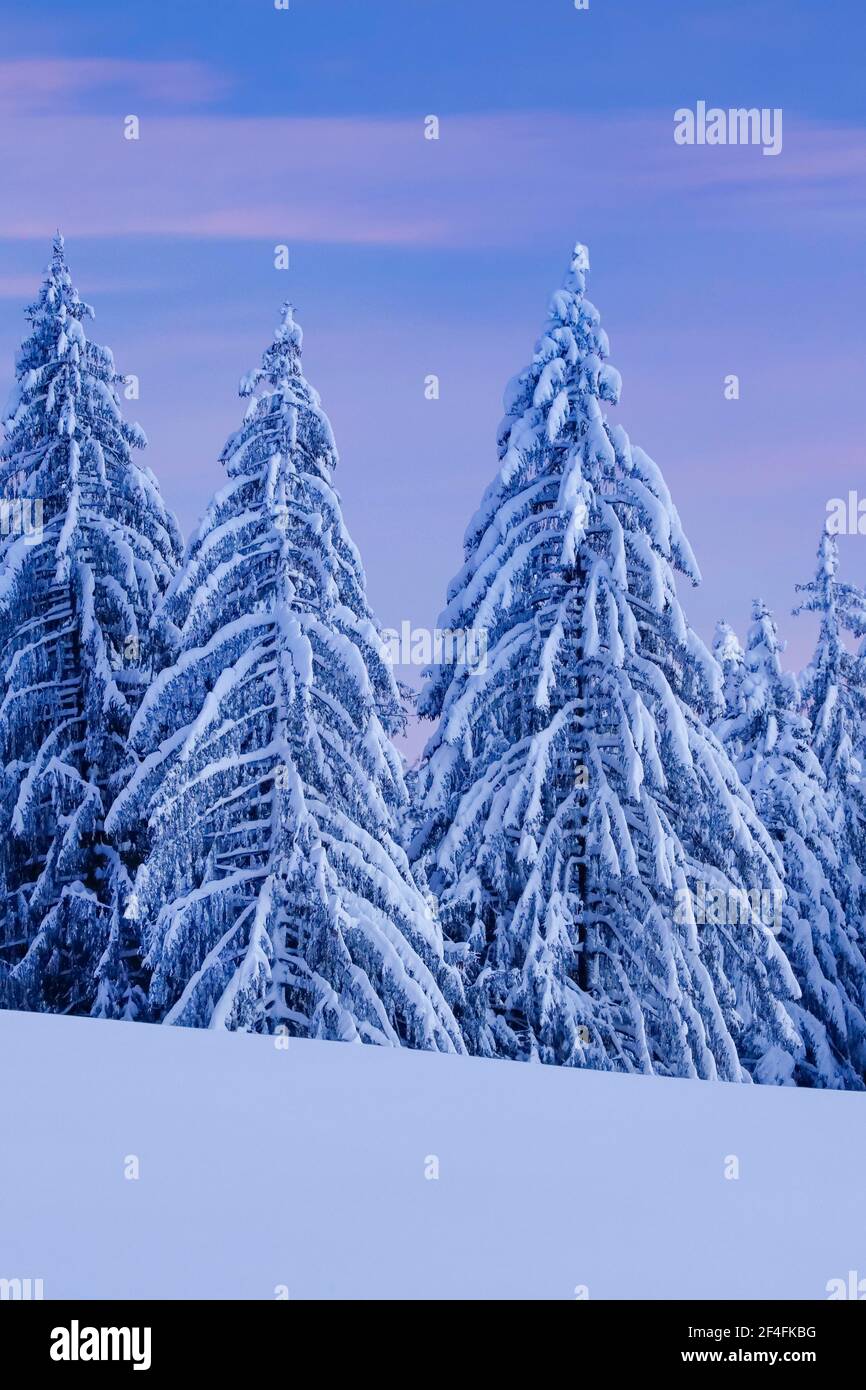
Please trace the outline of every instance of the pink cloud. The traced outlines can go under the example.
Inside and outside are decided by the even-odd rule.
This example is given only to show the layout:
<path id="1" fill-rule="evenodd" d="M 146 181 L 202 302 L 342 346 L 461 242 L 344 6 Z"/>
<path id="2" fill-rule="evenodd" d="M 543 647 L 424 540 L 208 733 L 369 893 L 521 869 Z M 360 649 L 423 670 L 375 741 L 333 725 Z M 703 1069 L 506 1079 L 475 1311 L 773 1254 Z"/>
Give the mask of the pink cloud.
<path id="1" fill-rule="evenodd" d="M 205 65 L 194 61 L 141 61 L 97 58 L 72 60 L 49 58 L 28 58 L 0 62 L 0 112 L 20 114 L 50 112 L 59 117 L 69 114 L 70 106 L 76 99 L 97 92 L 116 91 L 130 100 L 158 106 L 171 105 L 193 106 L 211 101 L 225 91 L 227 81 Z"/>
<path id="2" fill-rule="evenodd" d="M 35 298 L 39 285 L 39 275 L 8 275 L 0 274 L 0 299 L 25 300 Z"/>
<path id="3" fill-rule="evenodd" d="M 0 274 L 0 300 L 9 299 L 24 303 L 35 301 L 44 277 L 43 272 L 38 268 L 29 274 Z M 109 294 L 122 293 L 149 288 L 145 282 L 132 276 L 121 279 L 106 276 L 92 275 L 88 277 L 86 300 L 97 298 Z"/>
<path id="4" fill-rule="evenodd" d="M 835 129 L 790 121 L 785 125 L 783 153 L 768 160 L 757 147 L 680 147 L 673 142 L 673 115 L 610 119 L 535 112 L 443 117 L 439 141 L 425 141 L 422 119 L 169 117 L 149 114 L 145 103 L 126 102 L 116 115 L 51 117 L 15 114 L 0 123 L 0 160 L 5 184 L 0 216 L 0 237 L 44 237 L 60 224 L 70 236 L 159 235 L 424 246 L 527 245 L 544 233 L 551 205 L 577 228 L 585 226 L 587 206 L 648 218 L 668 208 L 671 196 L 691 200 L 689 214 L 715 227 L 743 216 L 772 224 L 796 212 L 804 218 L 865 211 L 866 132 L 856 128 Z M 123 139 L 123 115 L 141 115 L 141 140 Z"/>

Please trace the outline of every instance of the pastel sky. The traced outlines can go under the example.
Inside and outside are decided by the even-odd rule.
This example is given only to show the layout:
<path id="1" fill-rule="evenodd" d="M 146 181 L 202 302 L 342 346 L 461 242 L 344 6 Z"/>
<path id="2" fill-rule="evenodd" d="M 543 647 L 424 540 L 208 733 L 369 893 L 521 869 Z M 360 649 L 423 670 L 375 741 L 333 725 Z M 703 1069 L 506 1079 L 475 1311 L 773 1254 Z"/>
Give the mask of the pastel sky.
<path id="1" fill-rule="evenodd" d="M 706 639 L 722 614 L 742 632 L 755 594 L 777 609 L 795 663 L 808 657 L 812 627 L 789 617 L 795 581 L 808 578 L 828 498 L 863 491 L 866 153 L 862 60 L 866 23 L 861 0 L 594 0 L 586 12 L 563 0 L 297 0 L 282 12 L 269 0 L 190 0 L 119 6 L 112 0 L 42 0 L 37 8 L 0 0 L 0 395 L 57 225 L 64 230 L 75 281 L 98 310 L 93 332 L 142 383 L 134 412 L 151 439 L 147 457 L 188 534 L 220 476 L 218 451 L 240 418 L 237 378 L 257 361 L 288 295 L 305 330 L 305 368 L 333 422 L 342 458 L 337 478 L 349 527 L 364 556 L 373 604 L 386 626 L 433 624 L 461 558 L 462 532 L 496 466 L 495 439 L 505 382 L 527 362 L 576 238 L 591 247 L 590 296 L 599 307 L 625 387 L 616 417 L 663 469 L 703 571 L 704 585 L 683 595 L 688 614 Z M 673 143 L 674 110 L 697 104 L 782 108 L 783 152 L 773 159 L 756 147 L 683 147 Z M 847 577 L 866 582 L 866 537 L 843 542 Z M 290 246 L 290 270 L 274 269 L 275 244 Z M 740 376 L 740 400 L 724 399 L 724 376 Z M 139 116 L 140 140 L 123 139 L 124 117 Z M 440 400 L 424 399 L 425 376 L 440 377 Z M 439 117 L 440 140 L 424 140 L 424 117 Z"/>

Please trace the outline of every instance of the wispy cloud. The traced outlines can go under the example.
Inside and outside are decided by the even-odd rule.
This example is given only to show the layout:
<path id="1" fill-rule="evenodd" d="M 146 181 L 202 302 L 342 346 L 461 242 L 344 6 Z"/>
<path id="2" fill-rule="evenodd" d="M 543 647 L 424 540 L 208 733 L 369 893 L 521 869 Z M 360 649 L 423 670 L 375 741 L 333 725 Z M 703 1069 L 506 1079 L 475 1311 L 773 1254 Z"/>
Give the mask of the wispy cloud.
<path id="1" fill-rule="evenodd" d="M 181 107 L 186 108 L 211 102 L 224 93 L 228 85 L 225 78 L 206 65 L 192 61 L 141 61 L 110 58 L 71 59 L 34 57 L 0 61 L 0 113 L 22 115 L 37 113 L 63 118 L 100 99 L 122 96 L 127 107 L 130 102 L 145 102 L 149 108 Z"/>
<path id="2" fill-rule="evenodd" d="M 680 147 L 673 142 L 673 113 L 608 119 L 536 112 L 444 117 L 438 142 L 425 140 L 422 120 L 353 118 L 236 118 L 213 115 L 156 115 L 125 100 L 113 115 L 14 115 L 0 124 L 0 159 L 5 186 L 0 215 L 0 237 L 45 237 L 59 224 L 70 234 L 91 236 L 152 235 L 425 246 L 526 246 L 542 234 L 553 199 L 562 218 L 584 226 L 586 205 L 659 221 L 670 220 L 673 199 L 697 222 L 721 229 L 735 219 L 774 227 L 795 213 L 805 219 L 842 217 L 862 223 L 866 209 L 866 130 L 786 121 L 783 152 L 771 161 L 756 147 Z M 141 116 L 140 140 L 124 140 L 123 117 L 130 112 Z M 171 91 L 193 91 L 169 63 Z M 138 95 L 157 90 L 150 70 Z"/>
<path id="3" fill-rule="evenodd" d="M 24 275 L 0 274 L 0 299 L 25 300 L 35 298 L 39 285 L 39 277 L 35 275 L 28 276 Z"/>
<path id="4" fill-rule="evenodd" d="M 37 266 L 30 274 L 0 274 L 0 300 L 12 300 L 21 303 L 28 303 L 36 300 L 44 276 L 41 268 Z M 88 300 L 108 295 L 153 289 L 153 283 L 133 276 L 119 278 L 97 275 L 88 275 L 87 292 L 83 297 Z"/>

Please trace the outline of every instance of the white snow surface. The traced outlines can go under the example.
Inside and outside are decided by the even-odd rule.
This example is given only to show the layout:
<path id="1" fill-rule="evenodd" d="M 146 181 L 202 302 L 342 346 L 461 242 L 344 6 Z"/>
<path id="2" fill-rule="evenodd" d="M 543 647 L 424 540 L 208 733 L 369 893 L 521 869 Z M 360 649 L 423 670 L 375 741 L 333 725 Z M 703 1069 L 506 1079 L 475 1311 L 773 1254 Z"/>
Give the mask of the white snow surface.
<path id="1" fill-rule="evenodd" d="M 0 1013 L 3 1106 L 0 1130 L 0 1277 L 43 1278 L 45 1298 L 272 1299 L 281 1284 L 292 1298 L 574 1299 L 577 1286 L 587 1285 L 589 1298 L 826 1298 L 827 1280 L 866 1270 L 866 1100 L 859 1094 L 663 1079 L 294 1039 L 284 1051 L 262 1036 L 8 1012 Z M 139 1180 L 123 1177 L 129 1155 L 139 1159 Z M 736 1155 L 741 1176 L 726 1181 L 725 1162 Z M 438 1181 L 424 1178 L 432 1155 L 439 1161 Z"/>

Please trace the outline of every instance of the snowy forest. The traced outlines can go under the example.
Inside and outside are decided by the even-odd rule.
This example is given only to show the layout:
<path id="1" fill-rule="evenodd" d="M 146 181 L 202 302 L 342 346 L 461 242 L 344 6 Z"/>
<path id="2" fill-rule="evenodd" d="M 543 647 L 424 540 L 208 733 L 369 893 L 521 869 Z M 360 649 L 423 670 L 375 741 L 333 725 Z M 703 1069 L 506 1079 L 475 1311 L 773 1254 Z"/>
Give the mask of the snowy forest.
<path id="1" fill-rule="evenodd" d="M 222 448 L 223 482 L 186 545 L 153 473 L 141 462 L 144 432 L 124 416 L 114 355 L 90 336 L 93 312 L 74 287 L 59 234 L 17 361 L 0 443 L 0 770 L 0 1007 L 11 1009 L 356 1042 L 624 1072 L 859 1091 L 866 1081 L 866 592 L 839 576 L 836 536 L 816 518 L 817 552 L 791 605 L 818 620 L 816 647 L 805 671 L 787 671 L 777 620 L 758 596 L 745 634 L 720 621 L 710 650 L 689 624 L 678 592 L 701 576 L 661 470 L 606 413 L 622 389 L 598 312 L 586 296 L 588 251 L 578 244 L 527 364 L 507 385 L 491 481 L 465 531 L 462 566 L 449 587 L 438 629 L 476 636 L 430 666 L 417 697 L 397 680 L 387 639 L 367 600 L 365 573 L 334 487 L 337 445 L 317 392 L 302 373 L 302 333 L 288 304 L 258 366 L 240 380 L 241 423 Z M 395 741 L 417 715 L 430 733 L 418 765 L 408 769 Z"/>

